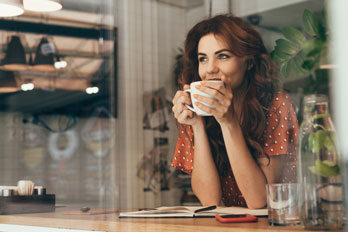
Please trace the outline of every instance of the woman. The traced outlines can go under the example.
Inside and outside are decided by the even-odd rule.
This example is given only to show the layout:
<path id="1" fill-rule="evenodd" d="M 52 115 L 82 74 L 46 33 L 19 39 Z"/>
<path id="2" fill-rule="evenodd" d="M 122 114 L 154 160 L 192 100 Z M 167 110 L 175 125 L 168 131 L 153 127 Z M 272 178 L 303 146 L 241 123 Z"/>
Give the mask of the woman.
<path id="1" fill-rule="evenodd" d="M 242 206 L 252 208 L 263 208 L 266 204 L 266 197 L 265 184 L 279 182 L 289 182 L 290 177 L 296 178 L 295 174 L 296 134 L 298 129 L 297 120 L 289 96 L 282 92 L 278 92 L 278 78 L 273 65 L 260 36 L 251 26 L 238 17 L 221 15 L 205 20 L 197 24 L 189 31 L 185 43 L 184 63 L 183 72 L 179 81 L 182 89 L 176 93 L 173 99 L 173 109 L 174 115 L 180 125 L 180 132 L 173 160 L 173 165 L 192 175 L 191 180 L 192 189 L 203 205 L 220 205 L 221 199 L 226 206 Z M 203 80 L 199 90 L 215 97 L 215 101 L 200 95 L 194 95 L 198 100 L 212 105 L 215 109 L 209 108 L 202 104 L 198 103 L 198 107 L 214 116 L 210 117 L 200 117 L 188 109 L 185 104 L 191 105 L 190 95 L 182 90 L 188 89 L 191 82 Z M 213 79 L 223 81 L 224 85 L 208 82 Z"/>

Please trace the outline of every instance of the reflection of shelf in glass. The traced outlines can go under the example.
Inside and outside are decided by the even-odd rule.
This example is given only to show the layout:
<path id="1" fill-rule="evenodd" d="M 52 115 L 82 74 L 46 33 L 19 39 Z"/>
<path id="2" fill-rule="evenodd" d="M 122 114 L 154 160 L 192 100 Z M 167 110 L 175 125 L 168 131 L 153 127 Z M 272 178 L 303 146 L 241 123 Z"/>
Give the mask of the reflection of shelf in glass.
<path id="1" fill-rule="evenodd" d="M 32 83 L 35 87 L 35 89 L 56 90 L 57 89 L 76 91 L 85 91 L 88 86 L 89 88 L 89 80 L 86 79 L 70 78 L 69 79 L 57 77 L 52 78 L 38 77 L 32 77 L 26 76 L 24 77 L 20 77 L 18 81 L 20 86 L 21 85 L 28 82 L 26 81 L 30 79 L 30 83 Z"/>
<path id="2" fill-rule="evenodd" d="M 19 90 L 17 86 L 17 85 L 13 72 L 5 71 L 0 70 L 0 93 L 6 93 L 15 92 Z"/>

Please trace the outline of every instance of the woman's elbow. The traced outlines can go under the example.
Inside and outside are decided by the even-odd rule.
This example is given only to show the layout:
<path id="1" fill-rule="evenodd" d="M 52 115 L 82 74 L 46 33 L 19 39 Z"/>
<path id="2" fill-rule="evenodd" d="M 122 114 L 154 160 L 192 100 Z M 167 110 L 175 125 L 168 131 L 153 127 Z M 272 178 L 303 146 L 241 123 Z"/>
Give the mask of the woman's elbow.
<path id="1" fill-rule="evenodd" d="M 247 203 L 247 207 L 250 209 L 258 209 L 265 208 L 267 204 L 266 199 L 266 198 L 263 199 L 253 200 L 245 202 Z"/>
<path id="2" fill-rule="evenodd" d="M 211 193 L 205 192 L 202 194 L 203 193 L 195 192 L 194 190 L 194 192 L 196 196 L 199 200 L 202 205 L 205 206 L 209 206 L 216 205 L 216 206 L 220 205 L 221 199 L 221 192 L 209 192 Z"/>
<path id="3" fill-rule="evenodd" d="M 245 199 L 247 206 L 250 209 L 261 209 L 266 207 L 267 205 L 267 197 L 265 196 L 261 196 L 259 197 L 255 197 L 251 199 Z"/>

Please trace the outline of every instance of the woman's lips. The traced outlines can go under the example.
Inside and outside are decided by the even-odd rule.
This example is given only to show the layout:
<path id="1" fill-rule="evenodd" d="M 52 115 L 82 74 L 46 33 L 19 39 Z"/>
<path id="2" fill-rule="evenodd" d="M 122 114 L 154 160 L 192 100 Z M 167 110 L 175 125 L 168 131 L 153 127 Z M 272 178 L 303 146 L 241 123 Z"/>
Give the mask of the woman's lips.
<path id="1" fill-rule="evenodd" d="M 219 78 L 212 78 L 210 79 L 206 79 L 209 81 L 214 80 L 221 81 L 221 79 Z"/>

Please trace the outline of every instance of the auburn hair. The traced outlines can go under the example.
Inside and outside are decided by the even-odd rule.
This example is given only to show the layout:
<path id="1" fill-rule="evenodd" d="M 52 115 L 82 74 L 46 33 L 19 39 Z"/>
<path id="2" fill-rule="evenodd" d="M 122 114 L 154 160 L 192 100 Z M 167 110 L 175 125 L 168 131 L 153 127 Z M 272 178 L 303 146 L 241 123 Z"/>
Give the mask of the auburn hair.
<path id="1" fill-rule="evenodd" d="M 230 15 L 219 15 L 202 21 L 197 24 L 189 31 L 185 41 L 185 49 L 183 59 L 183 71 L 178 80 L 180 86 L 182 89 L 184 84 L 189 84 L 192 82 L 201 80 L 198 73 L 198 43 L 203 36 L 210 34 L 217 36 L 225 41 L 233 55 L 240 57 L 246 57 L 247 67 L 250 67 L 246 71 L 242 85 L 246 87 L 246 91 L 242 111 L 242 117 L 240 121 L 241 128 L 248 147 L 255 160 L 259 155 L 264 154 L 269 158 L 263 150 L 264 136 L 264 131 L 266 127 L 267 115 L 268 109 L 278 88 L 279 80 L 277 70 L 268 53 L 258 32 L 247 22 L 238 17 Z M 214 117 L 205 117 L 207 134 L 215 164 L 220 175 L 226 175 L 227 171 L 231 168 L 228 158 L 220 126 Z"/>

